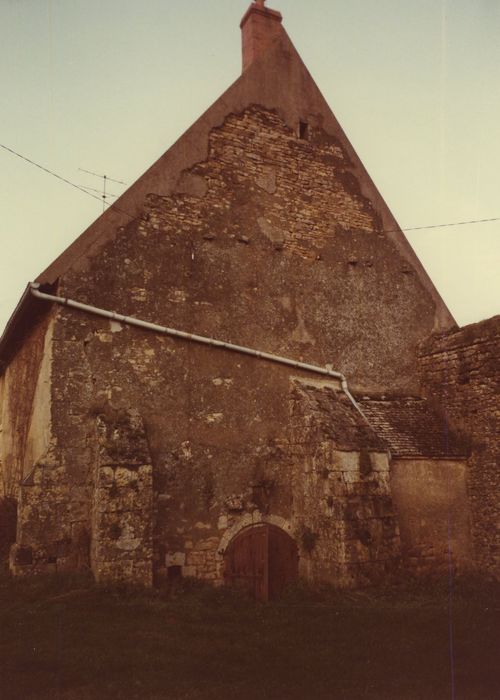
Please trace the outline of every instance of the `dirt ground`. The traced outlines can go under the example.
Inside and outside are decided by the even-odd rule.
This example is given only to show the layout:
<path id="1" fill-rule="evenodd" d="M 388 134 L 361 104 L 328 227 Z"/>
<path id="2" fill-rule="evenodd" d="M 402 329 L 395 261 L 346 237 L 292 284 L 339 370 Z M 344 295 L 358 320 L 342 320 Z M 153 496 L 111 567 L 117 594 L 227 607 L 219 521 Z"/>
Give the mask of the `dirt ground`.
<path id="1" fill-rule="evenodd" d="M 5 700 L 56 698 L 62 700 L 113 699 L 238 700 L 445 700 L 494 700 L 500 696 L 500 586 L 472 581 L 456 581 L 451 591 L 446 581 L 429 584 L 411 584 L 394 589 L 348 593 L 331 589 L 315 590 L 298 584 L 278 603 L 259 605 L 230 593 L 187 582 L 174 589 L 154 592 L 98 587 L 85 578 L 59 578 L 16 581 L 0 578 L 0 699 Z"/>

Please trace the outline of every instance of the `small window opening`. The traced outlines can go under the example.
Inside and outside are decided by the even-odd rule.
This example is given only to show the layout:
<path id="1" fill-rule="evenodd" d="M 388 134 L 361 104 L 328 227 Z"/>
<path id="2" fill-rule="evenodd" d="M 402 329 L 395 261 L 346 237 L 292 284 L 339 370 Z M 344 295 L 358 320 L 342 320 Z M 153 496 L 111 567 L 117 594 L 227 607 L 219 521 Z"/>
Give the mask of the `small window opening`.
<path id="1" fill-rule="evenodd" d="M 176 581 L 182 578 L 182 567 L 180 566 L 175 565 L 173 566 L 169 566 L 167 570 L 167 574 L 169 582 L 170 581 Z"/>
<path id="2" fill-rule="evenodd" d="M 370 453 L 365 450 L 361 450 L 360 455 L 359 462 L 360 474 L 362 478 L 368 477 L 373 471 L 373 467 L 371 458 Z"/>
<path id="3" fill-rule="evenodd" d="M 33 562 L 33 553 L 31 547 L 25 546 L 20 546 L 16 553 L 16 563 L 20 565 L 31 565 Z"/>
<path id="4" fill-rule="evenodd" d="M 302 140 L 308 140 L 309 138 L 309 124 L 306 122 L 300 121 L 299 124 L 299 138 Z"/>

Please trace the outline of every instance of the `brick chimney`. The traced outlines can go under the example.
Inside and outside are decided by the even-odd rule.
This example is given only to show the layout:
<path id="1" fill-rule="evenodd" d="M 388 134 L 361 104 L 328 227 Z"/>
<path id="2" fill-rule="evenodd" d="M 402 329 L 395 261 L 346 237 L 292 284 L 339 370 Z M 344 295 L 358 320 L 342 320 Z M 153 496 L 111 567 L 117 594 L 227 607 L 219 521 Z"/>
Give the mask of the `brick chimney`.
<path id="1" fill-rule="evenodd" d="M 269 45 L 281 32 L 282 15 L 278 12 L 265 7 L 265 0 L 255 0 L 249 8 L 243 18 L 240 25 L 242 32 L 243 72 L 267 49 Z"/>

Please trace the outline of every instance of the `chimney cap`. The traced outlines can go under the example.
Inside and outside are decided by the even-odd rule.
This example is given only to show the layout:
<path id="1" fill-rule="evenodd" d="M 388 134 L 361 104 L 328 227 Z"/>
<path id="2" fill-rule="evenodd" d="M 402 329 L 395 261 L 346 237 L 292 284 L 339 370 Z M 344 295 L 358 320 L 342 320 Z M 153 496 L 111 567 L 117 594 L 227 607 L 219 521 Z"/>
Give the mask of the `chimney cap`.
<path id="1" fill-rule="evenodd" d="M 282 23 L 282 17 L 281 13 L 275 10 L 268 8 L 265 4 L 266 0 L 254 0 L 250 6 L 244 16 L 240 24 L 240 28 L 243 28 L 247 21 L 253 14 L 258 14 L 268 19 L 278 20 L 277 21 Z"/>

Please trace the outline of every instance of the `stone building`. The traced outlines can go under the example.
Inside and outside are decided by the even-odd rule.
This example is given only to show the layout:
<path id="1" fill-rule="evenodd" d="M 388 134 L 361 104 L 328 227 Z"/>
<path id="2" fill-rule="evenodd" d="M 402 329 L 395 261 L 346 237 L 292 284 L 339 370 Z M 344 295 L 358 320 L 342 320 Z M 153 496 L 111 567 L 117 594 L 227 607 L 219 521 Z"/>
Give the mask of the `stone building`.
<path id="1" fill-rule="evenodd" d="M 254 1 L 242 21 L 243 69 L 241 77 L 139 180 L 27 288 L 0 341 L 0 496 L 17 514 L 15 541 L 10 548 L 10 568 L 15 575 L 91 568 L 96 578 L 149 584 L 184 576 L 243 586 L 259 598 L 275 597 L 296 575 L 349 587 L 378 582 L 400 571 L 416 574 L 437 571 L 450 564 L 499 576 L 498 433 L 499 317 L 460 330 L 363 166 L 285 32 L 280 14 Z"/>

